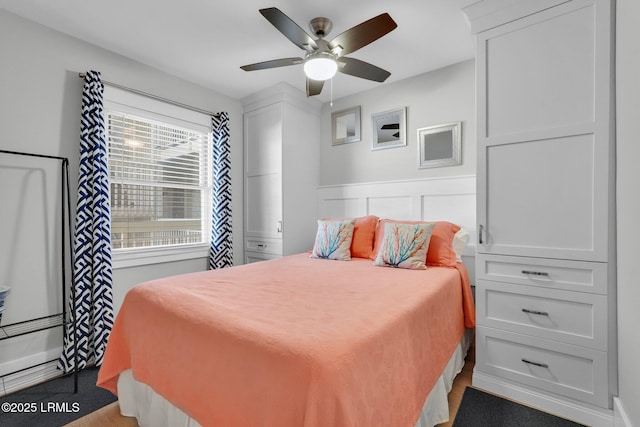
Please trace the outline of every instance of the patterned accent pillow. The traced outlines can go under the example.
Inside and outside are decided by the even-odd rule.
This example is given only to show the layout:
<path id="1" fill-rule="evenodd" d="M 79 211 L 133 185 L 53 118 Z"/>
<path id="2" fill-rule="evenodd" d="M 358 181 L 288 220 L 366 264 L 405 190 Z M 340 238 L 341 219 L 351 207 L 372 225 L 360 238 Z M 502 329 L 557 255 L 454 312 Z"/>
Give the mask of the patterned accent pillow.
<path id="1" fill-rule="evenodd" d="M 335 260 L 351 260 L 351 253 L 350 249 L 352 241 L 355 221 L 355 219 L 346 219 L 344 220 L 318 220 L 318 227 L 315 242 L 311 256 L 311 258 L 319 258 Z"/>
<path id="2" fill-rule="evenodd" d="M 379 218 L 374 215 L 367 215 L 369 216 L 357 217 L 355 219 L 353 235 L 350 251 L 352 257 L 356 257 L 374 259 L 376 253 L 372 253 L 373 249 L 375 234 Z M 342 220 L 347 220 L 352 218 L 323 218 L 323 220 L 329 220 L 333 221 Z"/>
<path id="3" fill-rule="evenodd" d="M 386 223 L 384 226 L 384 236 L 375 260 L 373 265 L 412 269 L 427 269 L 425 262 L 428 247 L 435 224 L 428 224 L 426 223 L 420 224 Z"/>
<path id="4" fill-rule="evenodd" d="M 427 266 L 440 266 L 455 267 L 457 263 L 456 254 L 453 246 L 454 234 L 460 230 L 460 226 L 446 221 L 437 221 L 433 222 L 421 221 L 406 221 L 386 219 L 380 219 L 376 233 L 374 247 L 371 259 L 374 260 L 382 242 L 384 232 L 384 228 L 387 223 L 399 223 L 410 224 L 433 223 L 435 226 L 432 233 L 427 252 L 426 261 Z"/>

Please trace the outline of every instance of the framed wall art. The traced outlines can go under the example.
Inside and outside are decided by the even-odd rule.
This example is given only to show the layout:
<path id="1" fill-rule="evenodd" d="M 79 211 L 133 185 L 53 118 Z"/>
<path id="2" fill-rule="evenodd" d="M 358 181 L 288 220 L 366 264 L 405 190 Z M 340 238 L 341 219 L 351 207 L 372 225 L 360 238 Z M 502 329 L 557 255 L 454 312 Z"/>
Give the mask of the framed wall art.
<path id="1" fill-rule="evenodd" d="M 417 138 L 419 150 L 419 168 L 427 168 L 449 166 L 457 165 L 461 164 L 461 122 L 454 122 L 440 125 L 422 128 L 417 130 Z"/>
<path id="2" fill-rule="evenodd" d="M 361 115 L 360 106 L 355 107 L 335 112 L 333 112 L 331 116 L 332 130 L 332 145 L 338 145 L 347 143 L 356 142 L 361 140 Z"/>
<path id="3" fill-rule="evenodd" d="M 406 146 L 406 107 L 373 114 L 372 115 L 372 124 L 373 128 L 372 137 L 372 150 L 384 149 L 402 146 Z"/>

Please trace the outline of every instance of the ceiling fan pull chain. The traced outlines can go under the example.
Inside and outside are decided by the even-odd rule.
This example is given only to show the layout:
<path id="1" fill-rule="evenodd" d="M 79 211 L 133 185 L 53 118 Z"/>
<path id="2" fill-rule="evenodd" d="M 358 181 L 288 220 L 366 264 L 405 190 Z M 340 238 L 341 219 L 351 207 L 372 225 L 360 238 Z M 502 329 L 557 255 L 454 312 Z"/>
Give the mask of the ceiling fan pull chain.
<path id="1" fill-rule="evenodd" d="M 333 106 L 333 78 L 331 78 L 330 81 L 330 108 L 334 107 Z"/>

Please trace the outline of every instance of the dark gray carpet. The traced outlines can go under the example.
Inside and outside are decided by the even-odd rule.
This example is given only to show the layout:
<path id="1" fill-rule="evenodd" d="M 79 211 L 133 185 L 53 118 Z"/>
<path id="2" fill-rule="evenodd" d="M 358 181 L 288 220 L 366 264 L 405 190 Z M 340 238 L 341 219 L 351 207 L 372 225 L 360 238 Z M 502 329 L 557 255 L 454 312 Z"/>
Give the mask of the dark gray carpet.
<path id="1" fill-rule="evenodd" d="M 1 398 L 0 403 L 3 407 L 0 411 L 0 426 L 23 427 L 55 427 L 62 426 L 117 400 L 116 396 L 106 390 L 96 386 L 98 368 L 88 368 L 78 373 L 78 394 L 73 394 L 73 375 L 69 375 L 43 383 Z"/>
<path id="2" fill-rule="evenodd" d="M 584 425 L 537 410 L 470 387 L 466 387 L 462 400 L 454 421 L 453 427 L 578 427 L 585 427 Z"/>

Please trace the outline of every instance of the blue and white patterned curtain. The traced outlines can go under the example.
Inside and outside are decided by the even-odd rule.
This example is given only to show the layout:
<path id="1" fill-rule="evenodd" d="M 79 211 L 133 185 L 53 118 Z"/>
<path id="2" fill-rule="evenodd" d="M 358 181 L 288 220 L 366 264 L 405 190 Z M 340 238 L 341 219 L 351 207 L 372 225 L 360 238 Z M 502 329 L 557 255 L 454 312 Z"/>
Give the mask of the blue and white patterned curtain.
<path id="1" fill-rule="evenodd" d="M 64 339 L 64 348 L 58 366 L 66 372 L 71 371 L 75 365 L 74 352 L 77 351 L 78 370 L 91 363 L 101 365 L 106 345 L 113 323 L 110 193 L 108 175 L 107 150 L 103 109 L 103 96 L 104 88 L 99 71 L 88 71 L 85 75 L 82 102 L 80 152 L 77 205 L 74 241 L 73 268 L 74 272 L 72 285 L 75 289 L 76 303 L 69 302 L 71 312 L 75 314 L 76 324 L 75 331 L 72 325 L 67 326 Z"/>
<path id="2" fill-rule="evenodd" d="M 212 219 L 212 229 L 209 256 L 209 269 L 217 269 L 233 266 L 232 228 L 231 177 L 230 139 L 229 126 L 229 115 L 225 111 L 212 116 L 213 152 L 213 196 Z"/>

